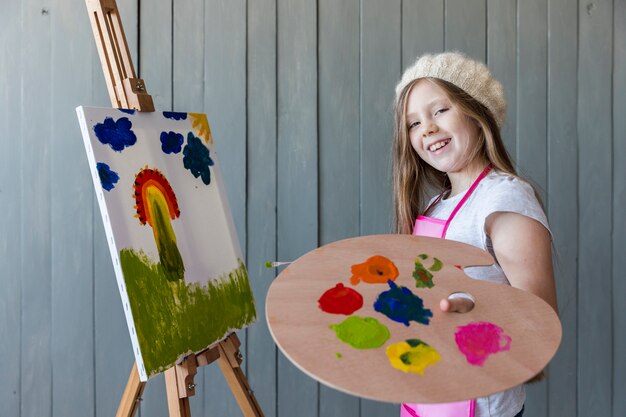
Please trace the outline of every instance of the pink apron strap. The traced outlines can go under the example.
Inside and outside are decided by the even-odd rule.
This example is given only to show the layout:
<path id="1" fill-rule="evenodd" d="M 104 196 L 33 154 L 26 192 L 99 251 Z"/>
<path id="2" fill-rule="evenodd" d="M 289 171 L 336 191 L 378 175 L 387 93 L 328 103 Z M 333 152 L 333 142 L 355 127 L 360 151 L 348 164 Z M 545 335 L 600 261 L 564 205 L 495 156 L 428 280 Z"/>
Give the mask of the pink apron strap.
<path id="1" fill-rule="evenodd" d="M 442 235 L 442 238 L 445 238 L 446 233 L 449 226 L 451 222 L 461 208 L 479 184 L 488 174 L 492 170 L 492 165 L 488 164 L 486 168 L 485 168 L 467 191 L 463 197 L 454 209 L 445 224 Z"/>

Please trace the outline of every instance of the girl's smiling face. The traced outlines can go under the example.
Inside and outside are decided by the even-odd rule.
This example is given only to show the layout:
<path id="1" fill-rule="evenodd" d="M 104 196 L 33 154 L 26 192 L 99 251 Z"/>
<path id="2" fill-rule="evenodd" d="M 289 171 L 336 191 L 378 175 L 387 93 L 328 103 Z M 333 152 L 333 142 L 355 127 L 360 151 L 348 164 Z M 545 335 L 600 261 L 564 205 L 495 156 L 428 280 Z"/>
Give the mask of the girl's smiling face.
<path id="1" fill-rule="evenodd" d="M 407 99 L 406 118 L 408 132 L 411 144 L 421 159 L 436 169 L 449 174 L 454 173 L 473 175 L 473 164 L 478 144 L 479 127 L 477 123 L 461 112 L 460 108 L 452 102 L 443 89 L 428 79 L 420 79 L 412 88 Z"/>

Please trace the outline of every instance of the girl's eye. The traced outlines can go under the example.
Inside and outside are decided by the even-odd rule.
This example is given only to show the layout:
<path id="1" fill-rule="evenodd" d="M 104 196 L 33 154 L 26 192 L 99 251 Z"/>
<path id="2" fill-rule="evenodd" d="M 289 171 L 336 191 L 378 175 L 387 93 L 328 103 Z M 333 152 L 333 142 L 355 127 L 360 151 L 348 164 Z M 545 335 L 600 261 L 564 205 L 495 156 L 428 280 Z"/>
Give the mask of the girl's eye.
<path id="1" fill-rule="evenodd" d="M 416 127 L 421 123 L 417 121 L 415 122 L 413 122 L 409 124 L 408 129 L 410 130 Z"/>
<path id="2" fill-rule="evenodd" d="M 435 115 L 443 113 L 449 110 L 447 109 L 449 108 L 444 108 L 437 110 L 435 113 Z"/>

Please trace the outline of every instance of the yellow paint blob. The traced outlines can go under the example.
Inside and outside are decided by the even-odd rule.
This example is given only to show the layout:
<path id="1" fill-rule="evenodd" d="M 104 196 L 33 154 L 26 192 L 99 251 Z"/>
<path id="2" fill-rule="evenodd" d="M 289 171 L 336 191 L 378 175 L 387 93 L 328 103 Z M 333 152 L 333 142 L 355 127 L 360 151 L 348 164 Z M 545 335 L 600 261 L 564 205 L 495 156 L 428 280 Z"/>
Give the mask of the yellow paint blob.
<path id="1" fill-rule="evenodd" d="M 441 358 L 437 350 L 418 339 L 409 339 L 409 340 L 390 345 L 386 349 L 386 353 L 392 366 L 397 369 L 401 370 L 406 373 L 411 372 L 423 375 L 426 368 L 438 362 Z"/>

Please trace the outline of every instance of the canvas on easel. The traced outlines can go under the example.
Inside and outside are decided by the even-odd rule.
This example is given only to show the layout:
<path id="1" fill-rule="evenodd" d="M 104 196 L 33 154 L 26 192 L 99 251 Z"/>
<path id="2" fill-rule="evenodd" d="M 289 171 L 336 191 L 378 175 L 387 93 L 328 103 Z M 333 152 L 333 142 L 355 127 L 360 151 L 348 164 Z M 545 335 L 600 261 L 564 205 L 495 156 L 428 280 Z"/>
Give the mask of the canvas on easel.
<path id="1" fill-rule="evenodd" d="M 189 354 L 201 352 L 233 331 L 242 329 L 256 320 L 254 301 L 223 186 L 217 156 L 206 115 L 197 113 L 163 112 L 142 112 L 109 108 L 78 107 L 77 111 L 99 203 L 140 376 L 142 381 L 169 368 Z"/>
<path id="2" fill-rule="evenodd" d="M 190 121 L 177 124 L 176 128 L 161 127 L 159 138 L 161 149 L 157 151 L 151 144 L 144 154 L 138 156 L 144 160 L 160 153 L 182 155 L 184 168 L 208 187 L 214 177 L 214 191 L 208 202 L 201 199 L 200 204 L 211 204 L 219 199 L 217 222 L 228 229 L 229 238 L 224 241 L 226 250 L 237 256 L 236 266 L 231 262 L 224 272 L 214 270 L 215 265 L 211 265 L 209 276 L 218 279 L 203 285 L 207 271 L 200 270 L 199 282 L 189 284 L 186 279 L 185 250 L 180 250 L 177 235 L 183 222 L 179 221 L 176 229 L 170 222 L 180 216 L 181 210 L 172 185 L 167 179 L 169 175 L 178 176 L 163 168 L 146 166 L 141 171 L 134 173 L 133 192 L 135 215 L 142 225 L 149 224 L 158 259 L 149 259 L 140 248 L 139 265 L 148 274 L 165 276 L 166 281 L 178 283 L 178 291 L 173 291 L 174 311 L 190 313 L 183 319 L 192 321 L 200 317 L 210 320 L 211 334 L 208 338 L 204 337 L 205 326 L 185 324 L 187 341 L 163 356 L 172 357 L 187 349 L 188 355 L 164 371 L 169 416 L 174 417 L 191 417 L 189 398 L 195 394 L 194 378 L 199 367 L 217 363 L 244 416 L 262 417 L 263 413 L 240 367 L 243 357 L 239 351 L 240 341 L 235 333 L 225 334 L 221 340 L 195 353 L 183 345 L 193 339 L 193 346 L 209 343 L 227 327 L 234 329 L 251 322 L 256 314 L 250 290 L 226 201 L 207 119 L 203 114 L 166 112 L 150 116 L 156 110 L 144 82 L 135 72 L 118 9 L 115 0 L 85 0 L 107 88 L 113 109 L 107 109 L 93 127 L 97 140 L 117 152 L 135 145 L 144 134 L 141 127 L 162 125 L 162 117 L 176 121 Z M 133 417 L 137 411 L 148 373 L 142 352 L 143 347 L 137 331 L 120 259 L 104 193 L 112 190 L 122 177 L 110 164 L 96 160 L 89 125 L 95 123 L 92 117 L 88 123 L 85 110 L 78 110 L 95 187 L 107 231 L 113 259 L 136 356 L 142 361 L 133 365 L 116 414 L 117 417 Z M 209 318 L 206 311 L 194 311 L 183 307 L 190 305 L 203 306 L 196 300 L 198 292 L 204 298 L 210 297 L 207 307 L 215 308 L 220 300 L 231 311 L 224 321 L 221 310 Z M 241 297 L 237 299 L 224 299 L 225 287 L 233 288 L 233 281 L 240 284 L 236 291 Z M 132 260 L 137 251 L 131 247 L 126 253 L 125 261 Z M 222 265 L 234 259 L 227 257 L 217 264 Z M 125 116 L 119 117 L 119 112 L 133 116 L 134 122 Z M 139 135 L 131 134 L 133 123 Z M 225 231 L 210 230 L 211 236 Z M 203 224 L 207 213 L 203 212 L 200 220 Z M 131 269 L 128 274 L 134 276 L 138 271 Z M 157 308 L 157 313 L 162 314 L 168 311 Z M 183 199 L 191 191 L 185 188 Z M 153 285 L 163 281 L 148 280 Z M 220 288 L 217 293 L 205 290 Z M 156 340 L 157 344 L 163 345 L 163 340 Z M 192 297 L 179 297 L 191 293 Z M 183 234 L 189 230 L 188 223 Z M 145 334 L 152 334 L 150 328 Z"/>

